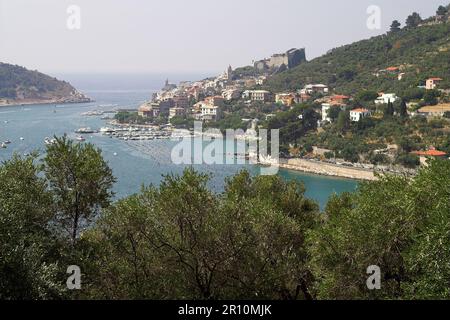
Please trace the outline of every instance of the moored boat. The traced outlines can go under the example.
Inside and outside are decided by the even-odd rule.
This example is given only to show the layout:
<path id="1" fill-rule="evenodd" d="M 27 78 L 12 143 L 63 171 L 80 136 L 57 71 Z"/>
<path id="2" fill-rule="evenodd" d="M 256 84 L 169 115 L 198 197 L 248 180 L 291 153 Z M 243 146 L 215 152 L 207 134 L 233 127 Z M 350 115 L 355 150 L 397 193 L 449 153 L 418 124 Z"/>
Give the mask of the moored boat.
<path id="1" fill-rule="evenodd" d="M 44 139 L 44 143 L 47 145 L 51 145 L 56 143 L 56 139 L 51 139 L 47 137 Z"/>
<path id="2" fill-rule="evenodd" d="M 83 134 L 87 134 L 96 133 L 96 131 L 88 127 L 84 127 L 86 128 L 80 128 L 75 131 L 75 133 Z"/>

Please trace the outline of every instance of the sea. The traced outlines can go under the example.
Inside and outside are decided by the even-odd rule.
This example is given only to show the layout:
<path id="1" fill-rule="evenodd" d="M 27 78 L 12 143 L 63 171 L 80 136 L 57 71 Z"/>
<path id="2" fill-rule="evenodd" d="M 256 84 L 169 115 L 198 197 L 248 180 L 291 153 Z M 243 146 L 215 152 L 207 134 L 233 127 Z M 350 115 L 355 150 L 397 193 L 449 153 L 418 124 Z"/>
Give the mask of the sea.
<path id="1" fill-rule="evenodd" d="M 0 142 L 10 140 L 11 142 L 6 149 L 0 149 L 0 161 L 8 160 L 14 153 L 25 155 L 35 151 L 41 154 L 45 152 L 45 139 L 66 134 L 69 138 L 76 139 L 75 129 L 86 127 L 97 129 L 106 126 L 106 121 L 99 116 L 86 116 L 82 114 L 94 110 L 110 110 L 117 108 L 136 109 L 164 84 L 167 75 L 144 74 L 136 75 L 98 75 L 65 74 L 56 76 L 69 82 L 91 98 L 94 102 L 79 104 L 50 104 L 0 107 Z M 125 141 L 107 137 L 99 133 L 82 135 L 86 140 L 101 149 L 104 157 L 112 169 L 117 181 L 114 187 L 115 195 L 117 199 L 139 192 L 143 186 L 158 185 L 166 175 L 180 175 L 188 165 L 173 164 L 171 160 L 171 152 L 179 142 L 171 140 Z M 310 174 L 281 169 L 277 174 L 284 179 L 301 181 L 306 186 L 306 195 L 319 203 L 320 207 L 324 208 L 328 199 L 333 194 L 356 190 L 358 181 Z M 260 175 L 260 167 L 248 164 L 213 165 L 202 164 L 193 166 L 197 171 L 210 174 L 209 188 L 216 192 L 223 192 L 225 179 L 243 170 L 247 170 L 253 175 Z M 170 79 L 174 82 L 199 80 L 207 75 L 172 75 Z M 234 144 L 226 141 L 225 146 L 232 149 Z M 224 154 L 225 158 L 227 152 L 231 149 L 225 149 Z"/>

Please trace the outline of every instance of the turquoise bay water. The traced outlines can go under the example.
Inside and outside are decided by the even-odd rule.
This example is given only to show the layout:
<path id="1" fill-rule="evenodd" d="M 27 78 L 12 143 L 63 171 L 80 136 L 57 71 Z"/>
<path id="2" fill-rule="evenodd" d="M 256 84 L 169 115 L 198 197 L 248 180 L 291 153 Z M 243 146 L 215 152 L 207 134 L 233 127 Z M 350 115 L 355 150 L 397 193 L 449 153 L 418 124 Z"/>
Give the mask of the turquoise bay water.
<path id="1" fill-rule="evenodd" d="M 113 107 L 105 105 L 113 104 L 125 108 L 135 108 L 150 96 L 149 90 L 117 90 L 115 91 L 84 91 L 96 101 L 94 103 L 63 105 L 40 105 L 8 107 L 0 107 L 0 143 L 8 139 L 12 142 L 7 149 L 0 149 L 0 162 L 9 159 L 14 152 L 25 154 L 36 150 L 41 152 L 45 150 L 44 138 L 56 135 L 60 136 L 66 134 L 72 138 L 76 137 L 74 130 L 81 127 L 90 127 L 96 130 L 105 125 L 105 121 L 96 116 L 92 117 L 82 116 L 83 112 L 94 110 L 109 110 Z M 133 141 L 127 142 L 109 138 L 98 134 L 84 135 L 87 142 L 91 142 L 102 149 L 104 157 L 109 163 L 117 180 L 115 187 L 116 197 L 123 197 L 139 191 L 142 185 L 159 184 L 164 174 L 181 174 L 185 166 L 172 164 L 170 156 L 172 148 L 177 142 L 168 140 L 140 141 Z M 350 180 L 311 175 L 285 170 L 280 170 L 279 175 L 287 180 L 294 179 L 305 183 L 307 196 L 319 202 L 323 209 L 330 194 L 356 190 L 357 182 Z M 196 170 L 211 174 L 210 188 L 218 192 L 222 191 L 226 177 L 234 174 L 243 169 L 247 169 L 253 174 L 259 174 L 259 168 L 251 165 L 203 165 L 194 166 Z"/>

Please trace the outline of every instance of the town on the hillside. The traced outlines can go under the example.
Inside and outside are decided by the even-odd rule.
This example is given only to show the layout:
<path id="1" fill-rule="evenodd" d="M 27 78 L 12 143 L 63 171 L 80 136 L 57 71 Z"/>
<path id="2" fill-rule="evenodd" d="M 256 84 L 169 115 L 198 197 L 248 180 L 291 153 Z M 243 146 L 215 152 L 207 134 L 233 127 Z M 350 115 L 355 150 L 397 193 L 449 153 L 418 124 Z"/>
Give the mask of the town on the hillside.
<path id="1" fill-rule="evenodd" d="M 317 173 L 363 179 L 376 179 L 376 172 L 387 172 L 415 174 L 418 167 L 426 164 L 429 158 L 448 158 L 450 151 L 450 97 L 449 79 L 445 79 L 436 74 L 421 74 L 416 66 L 406 63 L 388 64 L 371 72 L 368 76 L 372 82 L 378 81 L 391 84 L 391 89 L 379 91 L 364 88 L 362 83 L 352 95 L 328 83 L 313 82 L 314 77 L 310 77 L 311 83 L 300 83 L 289 90 L 280 90 L 270 82 L 279 75 L 285 75 L 311 62 L 307 62 L 304 48 L 294 49 L 255 62 L 250 66 L 234 69 L 230 66 L 219 76 L 192 82 L 188 81 L 172 84 L 167 80 L 163 88 L 154 94 L 150 100 L 142 104 L 137 111 L 124 111 L 117 114 L 111 125 L 155 125 L 174 128 L 192 129 L 194 121 L 202 121 L 206 127 L 221 129 L 280 129 L 281 165 L 287 168 Z M 448 25 L 449 19 L 448 8 L 444 12 L 424 21 L 415 13 L 408 18 L 405 32 Z M 397 84 L 407 83 L 411 78 L 420 79 L 415 85 L 408 85 L 407 91 L 396 90 Z M 393 35 L 401 30 L 398 22 L 394 21 L 388 34 Z M 439 51 L 445 53 L 449 48 L 440 46 Z"/>

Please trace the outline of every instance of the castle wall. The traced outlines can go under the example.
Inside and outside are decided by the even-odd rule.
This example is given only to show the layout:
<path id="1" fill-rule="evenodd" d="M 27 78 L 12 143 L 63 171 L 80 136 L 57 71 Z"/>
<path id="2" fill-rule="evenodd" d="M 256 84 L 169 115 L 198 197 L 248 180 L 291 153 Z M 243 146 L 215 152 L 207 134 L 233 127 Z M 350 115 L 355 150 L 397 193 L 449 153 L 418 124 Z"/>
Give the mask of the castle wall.
<path id="1" fill-rule="evenodd" d="M 281 55 L 275 55 L 270 58 L 267 64 L 268 68 L 278 68 L 282 65 L 285 64 L 287 67 L 289 63 L 289 58 L 287 54 L 283 54 Z"/>
<path id="2" fill-rule="evenodd" d="M 287 68 L 291 68 L 295 67 L 306 60 L 305 48 L 301 49 L 292 49 L 283 54 L 277 54 L 273 55 L 270 59 L 267 59 L 255 62 L 254 67 L 259 70 L 270 69 L 277 69 L 284 64 Z"/>

